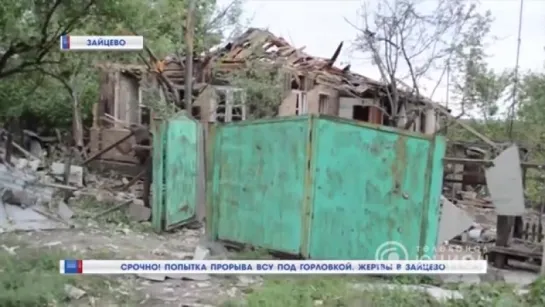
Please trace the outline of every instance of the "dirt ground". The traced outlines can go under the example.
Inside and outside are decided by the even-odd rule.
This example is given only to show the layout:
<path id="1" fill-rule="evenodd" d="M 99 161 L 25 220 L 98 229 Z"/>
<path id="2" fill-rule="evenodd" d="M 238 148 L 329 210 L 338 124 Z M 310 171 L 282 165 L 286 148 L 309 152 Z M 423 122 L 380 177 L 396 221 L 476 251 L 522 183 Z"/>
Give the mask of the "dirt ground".
<path id="1" fill-rule="evenodd" d="M 130 223 L 122 210 L 97 219 L 89 218 L 105 209 L 101 204 L 80 202 L 72 207 L 76 213 L 75 229 L 0 233 L 0 284 L 12 289 L 14 282 L 22 289 L 12 291 L 11 296 L 0 293 L 0 306 L 16 307 L 36 306 L 35 301 L 17 302 L 18 297 L 24 297 L 38 291 L 42 291 L 40 295 L 52 300 L 62 297 L 66 301 L 56 304 L 45 303 L 39 306 L 145 306 L 207 307 L 223 306 L 227 307 L 240 306 L 240 302 L 246 301 L 249 307 L 275 307 L 281 305 L 288 307 L 325 306 L 349 306 L 344 303 L 340 304 L 339 300 L 351 296 L 344 292 L 347 285 L 377 283 L 364 276 L 355 280 L 345 277 L 296 278 L 292 277 L 272 278 L 263 278 L 256 276 L 211 276 L 205 280 L 167 279 L 159 281 L 133 275 L 101 276 L 79 275 L 77 282 L 58 274 L 58 261 L 66 258 L 88 259 L 192 259 L 196 247 L 203 244 L 204 229 L 182 229 L 169 233 L 155 234 L 147 223 Z M 377 301 L 386 303 L 408 298 L 407 294 L 391 293 L 387 295 L 373 292 Z M 453 283 L 481 283 L 480 277 L 474 275 L 470 281 L 466 276 L 453 276 L 442 282 Z M 212 255 L 216 258 L 254 259 L 265 255 L 230 253 L 222 255 Z M 521 284 L 528 284 L 536 277 L 517 274 L 510 274 L 508 282 L 520 283 L 522 279 L 528 280 Z M 82 296 L 65 295 L 65 287 L 70 283 L 86 292 Z M 411 278 L 419 276 L 401 276 L 403 280 L 394 283 L 419 284 L 423 281 Z M 47 267 L 50 277 L 39 277 L 44 273 L 34 271 L 36 266 Z M 12 278 L 2 271 L 6 264 L 24 267 L 11 269 Z M 370 294 L 358 290 L 358 301 L 370 299 Z M 47 297 L 48 291 L 38 290 L 46 286 L 57 293 L 57 297 Z M 34 263 L 25 265 L 21 259 L 34 255 Z M 11 281 L 29 273 L 34 273 L 19 281 Z M 410 302 L 423 299 L 417 295 Z M 6 255 L 12 258 L 11 262 L 4 259 Z"/>
<path id="2" fill-rule="evenodd" d="M 14 253 L 25 253 L 24 249 L 32 249 L 36 248 L 40 251 L 59 250 L 67 257 L 89 259 L 191 259 L 195 248 L 202 234 L 202 230 L 182 230 L 175 232 L 158 235 L 150 231 L 133 230 L 128 227 L 107 225 L 96 226 L 79 229 L 1 234 L 0 239 L 3 250 L 10 250 Z M 163 281 L 154 281 L 136 276 L 115 277 L 120 283 L 119 289 L 124 288 L 127 295 L 139 300 L 138 306 L 218 306 L 223 302 L 238 297 L 247 288 L 259 282 L 260 278 L 244 277 L 212 277 L 206 281 L 167 279 Z M 78 300 L 82 306 L 103 305 L 98 298 L 87 295 Z"/>

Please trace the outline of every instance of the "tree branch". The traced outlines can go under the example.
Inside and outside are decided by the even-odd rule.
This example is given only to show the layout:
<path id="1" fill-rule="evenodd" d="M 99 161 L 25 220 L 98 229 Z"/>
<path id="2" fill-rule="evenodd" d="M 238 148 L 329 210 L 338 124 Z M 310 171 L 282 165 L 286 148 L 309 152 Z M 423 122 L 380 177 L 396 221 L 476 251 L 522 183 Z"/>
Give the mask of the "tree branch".
<path id="1" fill-rule="evenodd" d="M 45 13 L 44 20 L 39 30 L 41 36 L 36 44 L 29 44 L 23 41 L 13 42 L 0 59 L 0 78 L 8 77 L 14 74 L 35 70 L 39 66 L 46 64 L 51 61 L 44 60 L 45 58 L 58 41 L 60 34 L 71 32 L 80 20 L 89 13 L 89 9 L 94 5 L 96 0 L 91 0 L 80 10 L 78 14 L 70 19 L 51 34 L 48 33 L 51 26 L 51 21 L 54 15 L 60 8 L 62 0 L 56 0 L 50 8 Z M 23 58 L 25 53 L 34 53 L 29 55 L 30 59 L 24 59 L 13 67 L 7 69 L 9 60 L 15 57 Z"/>

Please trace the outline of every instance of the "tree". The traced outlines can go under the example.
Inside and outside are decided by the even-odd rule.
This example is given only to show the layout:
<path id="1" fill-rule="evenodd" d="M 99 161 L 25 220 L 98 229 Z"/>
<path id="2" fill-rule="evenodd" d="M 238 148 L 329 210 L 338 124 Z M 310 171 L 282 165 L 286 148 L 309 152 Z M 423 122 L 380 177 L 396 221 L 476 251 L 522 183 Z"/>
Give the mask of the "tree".
<path id="1" fill-rule="evenodd" d="M 56 0 L 52 1 L 42 0 L 9 0 L 4 2 L 0 6 L 0 79 L 8 77 L 14 74 L 33 71 L 38 66 L 49 63 L 47 56 L 59 43 L 59 36 L 70 32 L 79 26 L 83 18 L 89 14 L 95 4 L 95 0 Z"/>
<path id="2" fill-rule="evenodd" d="M 69 128 L 73 118 L 89 118 L 91 114 L 91 106 L 98 98 L 98 76 L 96 64 L 104 62 L 131 63 L 142 63 L 142 53 L 135 52 L 60 52 L 58 48 L 60 34 L 67 33 L 74 35 L 141 35 L 145 37 L 145 44 L 151 48 L 159 60 L 170 54 L 183 53 L 184 47 L 182 26 L 185 18 L 185 1 L 163 0 L 122 0 L 118 1 L 84 0 L 76 0 L 58 1 L 23 1 L 0 7 L 0 26 L 3 30 L 0 50 L 8 50 L 3 55 L 6 60 L 0 67 L 0 114 L 5 122 L 12 118 L 23 119 L 31 115 L 35 118 L 44 121 L 39 125 L 47 127 Z M 214 0 L 199 1 L 197 8 L 196 52 L 200 52 L 219 41 L 222 27 L 229 24 L 229 20 L 237 20 L 237 1 L 227 9 L 217 7 Z M 81 124 L 74 132 L 75 143 L 81 146 Z M 44 36 L 47 44 L 35 39 Z M 37 119 L 30 122 L 38 123 Z M 22 20 L 26 22 L 14 22 Z"/>
<path id="3" fill-rule="evenodd" d="M 178 1 L 168 0 L 158 1 L 156 8 L 164 13 L 159 13 L 160 28 L 169 29 L 170 37 L 172 44 L 165 55 L 176 58 L 181 65 L 187 68 L 187 61 L 192 59 L 193 55 L 206 53 L 214 46 L 221 42 L 226 28 L 237 26 L 241 11 L 241 0 L 233 0 L 224 7 L 217 7 L 215 0 L 199 1 L 194 9 L 190 9 L 187 0 L 181 6 Z M 169 79 L 159 73 L 160 90 L 166 98 L 180 108 L 185 108 L 184 97 L 180 97 L 178 91 Z M 176 113 L 178 108 L 154 102 L 150 107 L 163 115 Z M 158 60 L 165 56 L 158 56 L 156 50 L 147 46 L 146 51 L 149 58 L 147 65 L 152 68 Z M 158 89 L 152 87 L 145 89 L 147 96 L 160 102 Z M 132 27 L 132 33 L 140 33 Z M 172 14 L 169 18 L 165 18 L 167 14 Z"/>
<path id="4" fill-rule="evenodd" d="M 226 76 L 232 86 L 242 89 L 246 95 L 245 101 L 248 112 L 248 119 L 269 118 L 278 115 L 278 109 L 283 99 L 285 79 L 286 75 L 282 68 L 281 64 L 263 63 L 260 59 L 259 55 L 255 55 L 255 59 L 247 59 L 244 69 L 236 70 Z"/>
<path id="5" fill-rule="evenodd" d="M 518 102 L 519 101 L 517 120 L 524 125 L 526 132 L 525 134 L 532 135 L 536 144 L 542 144 L 545 140 L 545 130 L 542 125 L 545 121 L 545 74 L 541 73 L 528 73 L 521 79 Z"/>
<path id="6" fill-rule="evenodd" d="M 372 13 L 364 6 L 362 17 L 364 25 L 356 39 L 356 47 L 361 51 L 371 54 L 374 64 L 378 67 L 382 80 L 389 85 L 386 90 L 391 112 L 390 116 L 397 124 L 401 118 L 399 114 L 401 87 L 413 97 L 420 97 L 421 80 L 427 77 L 432 70 L 446 70 L 449 63 L 458 50 L 463 49 L 468 43 L 469 33 L 480 27 L 486 27 L 491 23 L 491 18 L 488 12 L 484 15 L 477 13 L 475 4 L 471 1 L 457 0 L 439 0 L 430 11 L 417 0 L 390 0 L 380 2 L 378 8 Z M 418 114 L 414 114 L 407 123 L 408 127 Z M 441 80 L 439 80 L 432 93 L 435 91 Z"/>

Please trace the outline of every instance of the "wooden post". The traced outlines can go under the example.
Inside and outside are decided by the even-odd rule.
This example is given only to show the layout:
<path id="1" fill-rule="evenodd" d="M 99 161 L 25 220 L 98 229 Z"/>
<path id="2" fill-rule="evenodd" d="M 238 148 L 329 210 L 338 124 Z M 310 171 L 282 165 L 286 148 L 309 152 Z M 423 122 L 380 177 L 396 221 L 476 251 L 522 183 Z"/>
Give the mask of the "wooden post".
<path id="1" fill-rule="evenodd" d="M 193 61 L 194 29 L 194 12 L 196 4 L 196 0 L 190 0 L 188 10 L 188 17 L 186 21 L 185 42 L 186 46 L 185 65 L 185 75 L 184 98 L 184 102 L 185 106 L 186 114 L 191 117 L 192 115 L 192 94 L 193 72 Z"/>
<path id="2" fill-rule="evenodd" d="M 545 275 L 545 236 L 540 240 L 542 240 L 543 247 L 542 254 L 541 265 L 541 269 L 540 271 L 541 275 Z M 540 207 L 540 213 L 539 226 L 543 225 L 542 224 L 542 219 L 545 207 L 544 209 L 543 201 Z M 541 228 L 543 227 L 538 227 L 538 241 L 540 237 L 541 238 L 543 229 Z M 543 191 L 542 194 L 543 196 Z"/>
<path id="3" fill-rule="evenodd" d="M 545 275 L 545 238 L 543 238 L 542 241 L 543 247 L 542 254 L 541 265 L 541 269 L 540 271 L 541 275 Z"/>
<path id="4" fill-rule="evenodd" d="M 11 159 L 13 148 L 13 135 L 11 130 L 10 128 L 12 127 L 8 127 L 7 131 L 6 148 L 4 160 L 6 163 L 11 165 Z"/>

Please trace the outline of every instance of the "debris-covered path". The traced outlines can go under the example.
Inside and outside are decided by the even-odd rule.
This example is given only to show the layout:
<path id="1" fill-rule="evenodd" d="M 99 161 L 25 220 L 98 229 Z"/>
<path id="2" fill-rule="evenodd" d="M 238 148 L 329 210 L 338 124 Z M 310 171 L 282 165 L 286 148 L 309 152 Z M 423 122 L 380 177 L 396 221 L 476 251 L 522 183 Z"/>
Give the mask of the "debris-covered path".
<path id="1" fill-rule="evenodd" d="M 185 230 L 174 233 L 158 235 L 151 232 L 135 231 L 125 227 L 109 227 L 102 224 L 102 229 L 93 227 L 83 229 L 61 230 L 2 234 L 2 247 L 5 252 L 17 255 L 34 250 L 44 254 L 55 250 L 55 255 L 73 258 L 94 259 L 192 259 L 195 249 L 199 242 L 200 230 Z M 117 285 L 111 289 L 96 291 L 80 288 L 87 293 L 75 299 L 74 304 L 84 306 L 104 306 L 105 301 L 109 304 L 120 304 L 115 301 L 131 301 L 141 306 L 218 306 L 223 302 L 237 297 L 248 287 L 259 280 L 255 278 L 219 277 L 197 278 L 203 280 L 191 280 L 196 278 L 152 278 L 133 276 L 109 277 L 114 279 Z"/>

